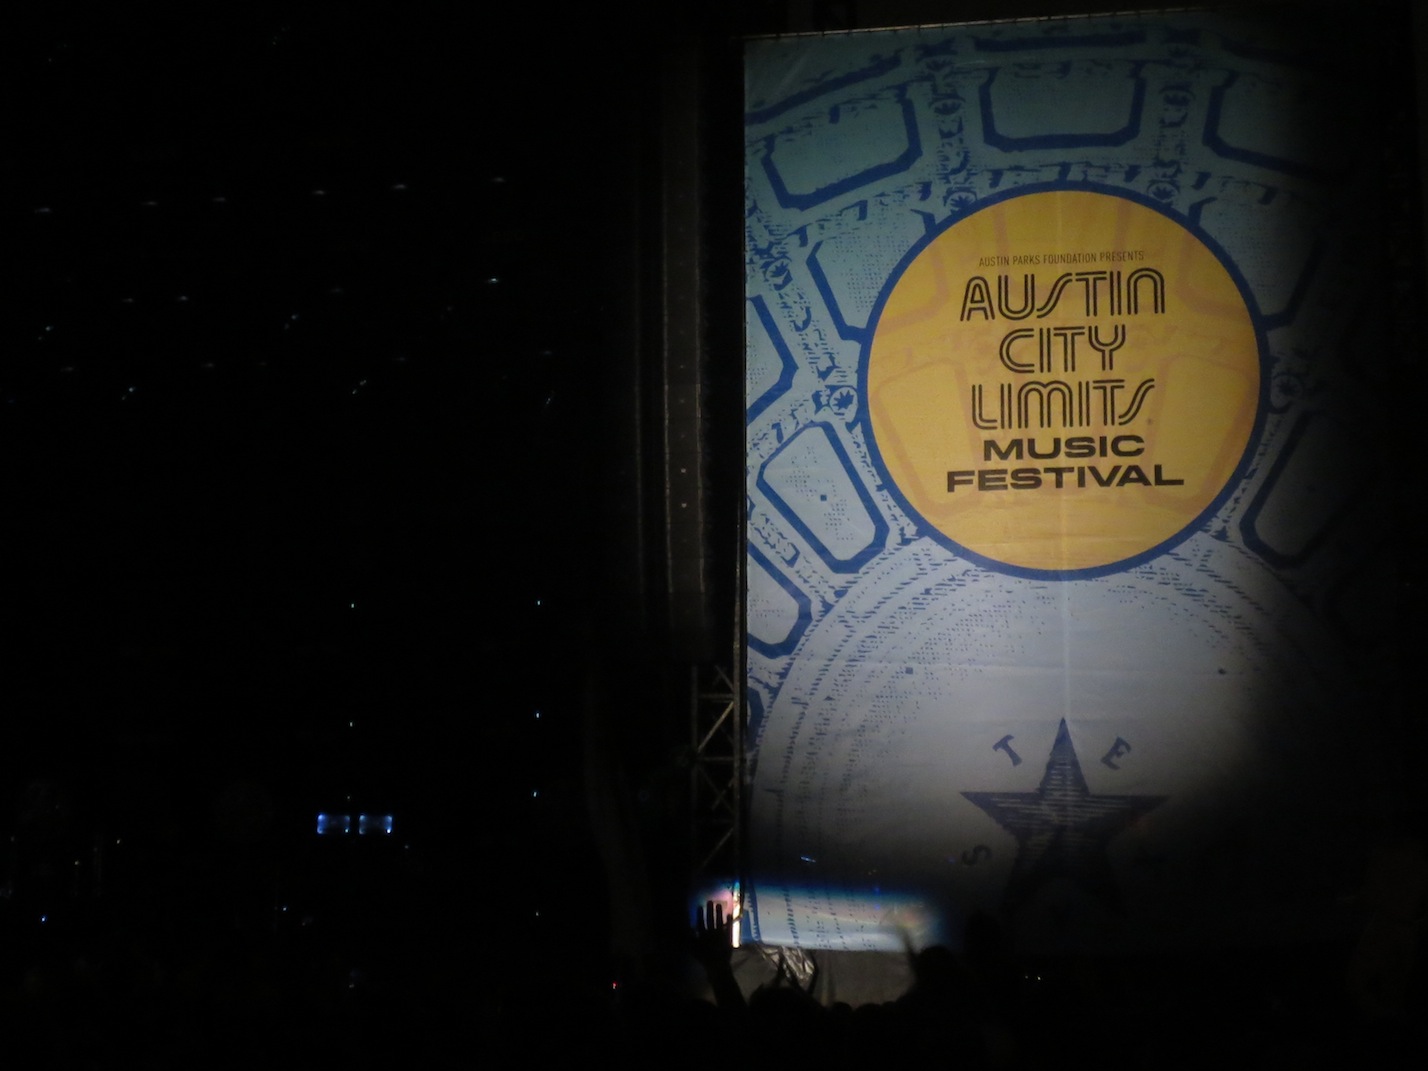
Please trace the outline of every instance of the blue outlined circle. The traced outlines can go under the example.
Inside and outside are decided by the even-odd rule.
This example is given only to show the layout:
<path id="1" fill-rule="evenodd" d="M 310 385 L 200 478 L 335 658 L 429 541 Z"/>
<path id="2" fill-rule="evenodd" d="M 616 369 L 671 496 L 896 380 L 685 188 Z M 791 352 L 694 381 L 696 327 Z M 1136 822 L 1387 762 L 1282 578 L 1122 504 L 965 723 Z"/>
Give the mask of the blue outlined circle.
<path id="1" fill-rule="evenodd" d="M 858 388 L 864 402 L 858 417 L 870 457 L 883 484 L 902 510 L 919 524 L 921 532 L 961 557 L 989 570 L 1030 579 L 1053 580 L 1088 579 L 1122 572 L 1150 561 L 1183 542 L 1206 522 L 1225 502 L 1244 477 L 1248 462 L 1263 432 L 1268 399 L 1268 345 L 1264 319 L 1245 278 L 1223 247 L 1210 235 L 1187 217 L 1172 214 L 1156 201 L 1135 192 L 1092 182 L 1058 182 L 1032 184 L 989 196 L 931 229 L 903 255 L 883 284 L 867 320 L 867 330 L 859 360 Z M 1239 458 L 1224 485 L 1199 513 L 1170 537 L 1134 555 L 1109 563 L 1076 570 L 1052 570 L 1031 568 L 997 560 L 957 542 L 924 517 L 897 484 L 884 459 L 872 428 L 868 381 L 872 350 L 885 305 L 910 266 L 927 248 L 949 230 L 983 210 L 1022 197 L 1051 192 L 1093 193 L 1119 198 L 1151 210 L 1189 233 L 1214 256 L 1231 280 L 1245 306 L 1253 333 L 1257 352 L 1259 379 L 1253 423 Z"/>

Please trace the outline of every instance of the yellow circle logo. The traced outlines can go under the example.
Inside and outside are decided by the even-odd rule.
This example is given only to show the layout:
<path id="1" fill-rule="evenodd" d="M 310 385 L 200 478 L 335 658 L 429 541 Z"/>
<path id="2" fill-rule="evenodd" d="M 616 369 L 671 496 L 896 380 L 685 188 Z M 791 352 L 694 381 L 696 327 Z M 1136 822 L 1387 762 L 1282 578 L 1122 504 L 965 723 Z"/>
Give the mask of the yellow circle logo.
<path id="1" fill-rule="evenodd" d="M 873 442 L 893 486 L 913 513 L 957 548 L 992 563 L 1036 573 L 1092 573 L 1130 564 L 1179 536 L 1219 500 L 1240 464 L 1256 423 L 1260 393 L 1260 341 L 1241 290 L 1219 257 L 1191 231 L 1155 209 L 1124 196 L 1079 190 L 1026 193 L 994 203 L 955 223 L 917 252 L 887 292 L 871 333 L 863 380 Z"/>

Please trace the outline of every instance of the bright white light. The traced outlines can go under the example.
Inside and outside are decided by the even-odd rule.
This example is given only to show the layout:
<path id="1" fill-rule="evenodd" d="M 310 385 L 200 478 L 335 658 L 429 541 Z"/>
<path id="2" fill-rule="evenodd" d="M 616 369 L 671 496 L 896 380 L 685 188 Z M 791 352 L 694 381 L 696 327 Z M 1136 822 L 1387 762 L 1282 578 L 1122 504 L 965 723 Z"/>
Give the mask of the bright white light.
<path id="1" fill-rule="evenodd" d="M 742 912 L 742 900 L 739 883 L 735 881 L 732 888 L 732 905 L 731 910 L 734 924 L 731 928 L 731 944 L 735 949 L 741 946 L 741 926 L 739 922 Z"/>
<path id="2" fill-rule="evenodd" d="M 897 953 L 903 951 L 908 940 L 916 948 L 948 943 L 943 911 L 917 894 L 893 891 L 884 886 L 876 893 L 870 888 L 833 891 L 817 883 L 809 885 L 779 887 L 777 900 L 782 911 L 760 911 L 757 921 L 758 934 L 761 945 L 796 946 L 800 941 L 788 926 L 787 906 L 795 911 L 794 918 L 810 920 L 809 928 L 816 932 L 840 933 L 844 947 Z"/>
<path id="3" fill-rule="evenodd" d="M 739 921 L 742 915 L 742 900 L 739 881 L 733 881 L 710 886 L 705 886 L 702 891 L 696 891 L 692 904 L 693 910 L 702 915 L 710 901 L 722 907 L 724 919 L 731 921 L 730 932 L 730 939 L 732 947 L 741 947 L 741 925 Z"/>

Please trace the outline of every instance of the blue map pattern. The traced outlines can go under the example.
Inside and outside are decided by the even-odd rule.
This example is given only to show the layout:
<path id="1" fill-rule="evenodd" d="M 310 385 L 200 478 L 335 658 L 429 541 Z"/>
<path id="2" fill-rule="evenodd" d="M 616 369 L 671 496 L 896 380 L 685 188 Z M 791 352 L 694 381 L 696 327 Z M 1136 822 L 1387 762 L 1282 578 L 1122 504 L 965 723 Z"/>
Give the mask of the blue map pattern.
<path id="1" fill-rule="evenodd" d="M 922 30 L 907 38 L 888 33 L 821 40 L 813 78 L 790 76 L 758 53 L 783 47 L 777 40 L 751 44 L 747 123 L 750 172 L 746 218 L 750 350 L 749 463 L 751 467 L 750 540 L 766 549 L 788 542 L 806 550 L 789 577 L 815 607 L 833 605 L 852 559 L 823 535 L 829 515 L 868 516 L 889 547 L 916 537 L 915 527 L 880 486 L 864 440 L 855 379 L 870 308 L 893 266 L 920 235 L 1007 188 L 1048 182 L 1085 183 L 1137 192 L 1213 235 L 1243 272 L 1270 336 L 1273 384 L 1297 402 L 1272 414 L 1246 485 L 1228 502 L 1214 531 L 1243 533 L 1242 550 L 1278 570 L 1304 565 L 1305 549 L 1323 545 L 1345 515 L 1341 501 L 1294 502 L 1294 546 L 1280 529 L 1257 531 L 1275 512 L 1276 485 L 1293 471 L 1279 456 L 1296 444 L 1310 367 L 1331 364 L 1314 354 L 1332 346 L 1334 311 L 1323 306 L 1321 270 L 1336 254 L 1317 236 L 1344 189 L 1311 180 L 1349 168 L 1332 145 L 1265 130 L 1265 112 L 1286 95 L 1311 93 L 1320 122 L 1338 118 L 1344 107 L 1276 42 L 1234 38 L 1208 16 L 1088 20 L 1074 33 L 1058 22 Z M 821 426 L 846 474 L 802 500 L 818 515 L 802 516 L 762 475 L 775 452 L 810 422 Z M 753 667 L 755 686 L 775 691 L 781 668 L 777 661 Z M 749 635 L 766 639 L 764 624 L 751 613 Z"/>
<path id="2" fill-rule="evenodd" d="M 854 826 L 871 831 L 862 844 L 914 836 L 899 825 L 944 829 L 924 813 L 936 804 L 973 811 L 987 843 L 950 843 L 942 850 L 962 889 L 977 892 L 980 873 L 1002 874 L 1001 905 L 1026 905 L 1050 884 L 1067 880 L 1116 911 L 1132 873 L 1126 846 L 1172 809 L 1138 764 L 1177 737 L 1157 720 L 1170 705 L 1145 681 L 1144 722 L 1163 738 L 1135 737 L 1137 751 L 1095 707 L 1025 714 L 1015 726 L 938 698 L 983 694 L 979 679 L 1036 672 L 1040 640 L 1017 630 L 1058 602 L 1046 585 L 1005 585 L 925 536 L 882 482 L 857 385 L 873 308 L 901 258 L 923 237 L 1011 190 L 1065 186 L 1120 191 L 1151 202 L 1212 240 L 1239 274 L 1268 347 L 1263 422 L 1239 481 L 1200 529 L 1171 551 L 1094 585 L 1097 614 L 1154 601 L 1167 629 L 1201 637 L 1190 661 L 1212 682 L 1235 681 L 1239 697 L 1269 696 L 1266 666 L 1298 666 L 1303 681 L 1337 680 L 1332 650 L 1372 650 L 1391 618 L 1380 613 L 1383 563 L 1348 561 L 1343 548 L 1385 520 L 1376 488 L 1351 478 L 1351 429 L 1378 411 L 1383 385 L 1366 359 L 1384 339 L 1358 312 L 1365 304 L 1363 227 L 1343 224 L 1344 208 L 1376 197 L 1374 162 L 1350 147 L 1359 97 L 1298 59 L 1283 33 L 1198 12 L 936 28 L 749 43 L 746 68 L 747 682 L 761 861 L 789 867 L 763 886 L 759 912 L 795 943 L 836 932 L 846 947 L 875 947 L 876 940 L 836 910 L 837 887 L 873 864 L 841 837 Z M 911 779 L 886 790 L 901 809 L 882 826 L 864 809 L 862 764 L 890 760 Z M 1071 739 L 1102 725 L 1105 752 L 1102 790 L 1091 792 Z M 1028 784 L 1010 739 L 1047 739 L 1060 720 L 1040 784 Z M 1207 708 L 1204 732 L 1229 749 L 1266 746 L 1264 740 L 1225 742 L 1259 728 L 1214 723 Z M 954 755 L 930 750 L 936 721 L 956 718 L 967 727 Z M 952 763 L 987 763 L 984 774 L 941 778 Z M 1165 688 L 1201 687 L 1207 678 L 1188 675 Z"/>

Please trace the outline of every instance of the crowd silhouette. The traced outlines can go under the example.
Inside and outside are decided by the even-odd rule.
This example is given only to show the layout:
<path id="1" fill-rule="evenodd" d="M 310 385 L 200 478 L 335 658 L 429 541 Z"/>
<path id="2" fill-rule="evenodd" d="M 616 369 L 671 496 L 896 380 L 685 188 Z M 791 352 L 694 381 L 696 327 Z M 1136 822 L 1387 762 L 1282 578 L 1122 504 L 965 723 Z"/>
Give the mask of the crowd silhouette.
<path id="1" fill-rule="evenodd" d="M 570 966 L 594 933 L 569 933 L 570 962 L 543 953 L 524 963 L 482 957 L 486 949 L 370 943 L 362 948 L 304 925 L 257 925 L 251 918 L 207 919 L 202 927 L 97 900 L 87 908 L 26 929 L 5 913 L 5 974 L 0 996 L 6 1050 L 38 1068 L 356 1068 L 464 1062 L 479 1066 L 542 1067 L 575 1059 L 624 1066 L 693 1069 L 737 1066 L 822 1068 L 890 1066 L 1019 1069 L 1065 1063 L 1112 1068 L 1291 1067 L 1419 1067 L 1428 1048 L 1428 985 L 1421 954 L 1428 870 L 1420 843 L 1408 839 L 1386 847 L 1371 864 L 1361 899 L 1362 932 L 1353 940 L 1153 958 L 1065 957 L 1044 959 L 1015 955 L 1002 922 L 984 913 L 968 919 L 958 947 L 906 947 L 907 986 L 895 999 L 853 1006 L 828 997 L 814 951 L 795 962 L 790 950 L 733 945 L 734 920 L 711 901 L 682 938 L 669 940 L 660 964 L 616 969 L 607 984 L 578 983 Z"/>

